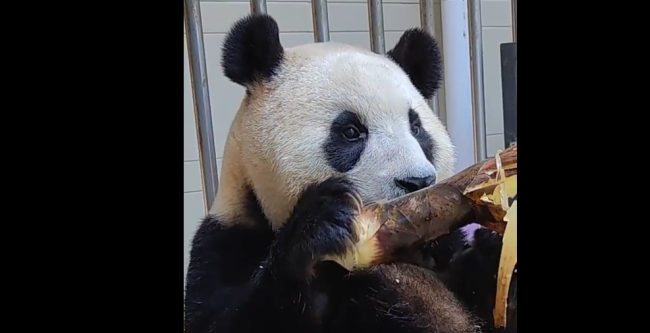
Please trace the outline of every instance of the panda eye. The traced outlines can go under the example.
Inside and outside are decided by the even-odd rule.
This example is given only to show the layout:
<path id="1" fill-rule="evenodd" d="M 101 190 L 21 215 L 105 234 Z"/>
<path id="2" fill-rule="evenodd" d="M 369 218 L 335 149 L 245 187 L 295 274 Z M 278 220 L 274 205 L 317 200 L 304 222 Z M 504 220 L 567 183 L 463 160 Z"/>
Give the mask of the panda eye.
<path id="1" fill-rule="evenodd" d="M 355 126 L 351 125 L 350 125 L 343 129 L 342 133 L 345 138 L 349 140 L 353 140 L 357 139 L 361 137 L 361 133 L 360 132 Z"/>
<path id="2" fill-rule="evenodd" d="M 411 126 L 411 130 L 414 136 L 417 136 L 420 132 L 420 126 L 416 124 L 415 124 Z"/>

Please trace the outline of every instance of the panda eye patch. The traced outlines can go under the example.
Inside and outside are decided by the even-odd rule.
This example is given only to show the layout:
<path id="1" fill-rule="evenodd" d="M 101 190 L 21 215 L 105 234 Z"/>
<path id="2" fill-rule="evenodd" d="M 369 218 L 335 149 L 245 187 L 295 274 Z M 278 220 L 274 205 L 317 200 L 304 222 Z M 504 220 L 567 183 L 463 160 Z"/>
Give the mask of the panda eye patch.
<path id="1" fill-rule="evenodd" d="M 411 126 L 411 130 L 414 136 L 415 136 L 419 135 L 420 131 L 420 125 L 418 124 L 412 124 Z"/>
<path id="2" fill-rule="evenodd" d="M 359 139 L 362 135 L 358 128 L 357 127 L 353 125 L 347 125 L 342 131 L 343 136 L 347 139 L 350 140 L 354 140 Z"/>
<path id="3" fill-rule="evenodd" d="M 421 128 L 421 121 L 419 117 L 416 112 L 411 109 L 410 109 L 408 114 L 409 118 L 410 128 L 413 135 L 413 136 L 417 136 L 420 134 Z"/>
<path id="4" fill-rule="evenodd" d="M 366 147 L 367 139 L 369 132 L 362 122 L 358 115 L 350 111 L 344 110 L 337 115 L 332 121 L 330 128 L 328 137 L 323 146 L 323 150 L 329 165 L 336 170 L 344 173 L 350 171 L 359 161 L 363 152 Z"/>
<path id="5" fill-rule="evenodd" d="M 368 132 L 367 128 L 362 123 L 355 113 L 348 111 L 342 111 L 333 121 L 330 128 L 331 133 L 336 140 L 342 144 L 351 143 L 361 143 L 367 138 Z"/>

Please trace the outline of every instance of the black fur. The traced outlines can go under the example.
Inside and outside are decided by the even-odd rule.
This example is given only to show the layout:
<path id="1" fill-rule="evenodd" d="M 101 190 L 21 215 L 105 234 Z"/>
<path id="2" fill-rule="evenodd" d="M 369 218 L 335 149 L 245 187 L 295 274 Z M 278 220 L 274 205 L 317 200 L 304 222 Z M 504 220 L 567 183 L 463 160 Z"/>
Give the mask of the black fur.
<path id="1" fill-rule="evenodd" d="M 353 197 L 345 194 L 352 191 L 351 184 L 343 179 L 332 179 L 309 187 L 302 196 L 287 224 L 274 235 L 268 228 L 268 221 L 262 221 L 259 209 L 244 212 L 244 219 L 255 218 L 253 226 L 236 225 L 229 227 L 222 226 L 216 217 L 208 217 L 203 221 L 193 241 L 187 279 L 186 298 L 186 333 L 229 332 L 259 332 L 271 329 L 287 332 L 317 332 L 327 304 L 327 298 L 323 296 L 327 289 L 325 285 L 319 290 L 320 281 L 327 278 L 327 272 L 319 274 L 320 280 L 313 281 L 316 259 L 328 254 L 341 254 L 355 237 L 350 226 L 356 205 L 352 201 Z"/>
<path id="2" fill-rule="evenodd" d="M 440 86 L 442 79 L 442 62 L 440 50 L 437 42 L 433 36 L 420 29 L 414 28 L 406 31 L 393 49 L 387 52 L 387 56 L 395 61 L 407 74 L 414 85 L 426 99 L 432 98 Z"/>
<path id="3" fill-rule="evenodd" d="M 253 195 L 242 213 L 242 222 L 253 222 L 223 226 L 215 216 L 207 217 L 200 226 L 193 241 L 186 290 L 186 333 L 282 331 L 286 333 L 301 332 L 355 332 L 362 331 L 404 333 L 459 333 L 458 325 L 448 319 L 432 316 L 430 309 L 418 307 L 422 299 L 408 298 L 395 288 L 395 281 L 388 281 L 387 277 L 403 274 L 408 279 L 429 282 L 417 284 L 421 290 L 412 294 L 446 292 L 428 283 L 436 281 L 434 276 L 420 270 L 388 267 L 350 273 L 334 263 L 317 263 L 317 259 L 325 255 L 342 254 L 356 237 L 350 225 L 356 208 L 352 185 L 343 178 L 332 178 L 322 183 L 313 185 L 304 192 L 287 222 L 275 235 L 269 228 Z M 467 270 L 449 268 L 446 276 L 453 282 L 456 278 L 450 272 L 467 274 Z M 458 286 L 459 293 L 472 286 Z M 439 330 L 431 330 L 432 321 Z M 429 297 L 441 305 L 439 298 Z M 472 263 L 470 268 L 483 266 Z"/>
<path id="4" fill-rule="evenodd" d="M 342 133 L 348 126 L 353 126 L 359 130 L 364 135 L 368 134 L 367 128 L 361 124 L 360 120 L 353 112 L 347 111 L 343 111 L 333 122 L 330 128 L 330 134 L 323 148 L 329 165 L 336 170 L 343 173 L 350 171 L 359 161 L 367 143 L 365 135 L 357 140 L 351 141 L 345 137 Z"/>
<path id="5" fill-rule="evenodd" d="M 224 75 L 234 82 L 243 86 L 249 86 L 254 82 L 261 80 L 268 80 L 275 74 L 283 59 L 284 51 L 279 38 L 279 29 L 276 21 L 268 15 L 249 15 L 235 23 L 226 36 L 222 49 L 222 57 L 221 64 Z"/>
<path id="6" fill-rule="evenodd" d="M 485 331 L 493 331 L 494 327 L 492 312 L 495 302 L 498 269 L 502 245 L 502 237 L 496 232 L 482 228 L 475 231 L 473 246 L 467 246 L 460 231 L 455 231 L 436 240 L 429 251 L 436 252 L 436 270 L 445 283 L 465 306 L 483 321 Z"/>
<path id="7" fill-rule="evenodd" d="M 421 121 L 418 114 L 414 110 L 410 109 L 408 115 L 411 126 L 411 130 L 414 136 L 420 145 L 426 157 L 429 161 L 433 163 L 434 161 L 435 143 L 431 136 L 422 126 Z M 416 134 L 415 127 L 419 128 L 418 129 Z"/>
<path id="8" fill-rule="evenodd" d="M 218 314 L 231 306 L 240 295 L 243 281 L 249 281 L 252 273 L 258 268 L 261 261 L 268 253 L 268 246 L 274 238 L 274 234 L 270 228 L 268 221 L 264 218 L 254 195 L 251 190 L 242 218 L 253 223 L 246 225 L 236 225 L 229 227 L 222 225 L 217 216 L 207 216 L 200 225 L 193 239 L 186 282 L 186 300 L 185 304 L 187 332 L 208 332 Z"/>
<path id="9" fill-rule="evenodd" d="M 352 220 L 357 213 L 355 209 L 353 184 L 343 178 L 332 178 L 322 183 L 309 186 L 299 200 L 294 209 L 292 216 L 287 223 L 276 235 L 276 242 L 271 249 L 271 259 L 274 263 L 273 268 L 275 276 L 286 274 L 285 278 L 295 279 L 300 282 L 309 280 L 313 267 L 316 263 L 315 258 L 321 258 L 327 255 L 341 255 L 347 250 L 350 242 L 355 243 L 357 238 L 352 229 Z M 290 274 L 286 273 L 296 270 Z"/>
<path id="10" fill-rule="evenodd" d="M 377 266 L 368 270 L 357 271 L 343 279 L 344 283 L 338 286 L 340 292 L 344 294 L 331 316 L 331 325 L 328 332 L 416 333 L 479 333 L 474 323 L 459 324 L 458 320 L 466 310 L 453 300 L 453 296 L 435 276 L 425 269 L 407 264 L 388 264 Z M 452 312 L 451 316 L 445 318 L 443 312 Z M 406 284 L 405 288 L 400 288 L 400 284 Z"/>
<path id="11" fill-rule="evenodd" d="M 439 271 L 443 271 L 447 269 L 454 256 L 462 253 L 469 248 L 469 244 L 465 241 L 463 232 L 459 229 L 448 234 L 443 235 L 434 240 L 427 243 L 422 250 L 425 257 L 430 257 L 434 260 L 434 264 L 430 267 Z"/>

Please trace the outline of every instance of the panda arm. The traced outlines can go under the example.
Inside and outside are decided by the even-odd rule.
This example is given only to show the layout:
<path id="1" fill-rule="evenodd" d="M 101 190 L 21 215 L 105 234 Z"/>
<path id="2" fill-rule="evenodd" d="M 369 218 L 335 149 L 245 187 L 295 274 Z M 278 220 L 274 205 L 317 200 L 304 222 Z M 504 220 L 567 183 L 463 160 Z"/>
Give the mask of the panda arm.
<path id="1" fill-rule="evenodd" d="M 300 318 L 308 299 L 309 287 L 306 283 L 285 279 L 283 272 L 274 272 L 276 269 L 269 256 L 269 250 L 274 238 L 273 232 L 249 227 L 239 223 L 222 223 L 214 217 L 207 217 L 200 225 L 193 240 L 186 282 L 185 319 L 187 333 L 225 332 L 252 332 L 263 331 L 269 328 L 280 328 L 284 326 L 305 327 L 311 332 L 311 322 L 309 318 L 302 325 Z M 294 304 L 294 299 L 299 299 L 304 295 L 302 303 Z"/>
<path id="2" fill-rule="evenodd" d="M 214 221 L 205 221 L 201 226 L 194 240 L 188 277 L 186 309 L 187 333 L 224 332 L 251 332 L 278 330 L 288 333 L 295 332 L 320 332 L 327 310 L 331 288 L 320 278 L 316 278 L 319 259 L 329 255 L 342 255 L 354 241 L 352 222 L 359 205 L 351 183 L 341 178 L 331 178 L 321 183 L 309 186 L 301 197 L 288 220 L 268 243 L 266 232 L 258 234 L 251 230 L 234 229 L 243 227 L 224 227 Z M 259 244 L 270 245 L 263 248 Z"/>
<path id="3" fill-rule="evenodd" d="M 260 263 L 267 255 L 269 246 L 273 239 L 273 232 L 262 225 L 252 228 L 250 224 L 236 223 L 223 223 L 214 216 L 208 216 L 201 223 L 193 239 L 186 281 L 185 316 L 187 332 L 208 332 L 208 328 L 226 309 L 232 305 L 234 300 L 239 298 L 244 285 L 248 282 Z"/>

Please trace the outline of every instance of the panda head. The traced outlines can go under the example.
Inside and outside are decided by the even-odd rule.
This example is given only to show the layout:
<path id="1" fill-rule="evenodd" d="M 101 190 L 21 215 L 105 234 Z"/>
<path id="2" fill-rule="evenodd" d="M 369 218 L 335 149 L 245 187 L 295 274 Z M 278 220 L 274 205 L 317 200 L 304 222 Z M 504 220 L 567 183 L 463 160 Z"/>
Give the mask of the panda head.
<path id="1" fill-rule="evenodd" d="M 301 193 L 307 185 L 338 175 L 344 175 L 355 184 L 364 202 L 393 198 L 429 185 L 451 175 L 455 163 L 454 149 L 446 130 L 424 99 L 432 97 L 440 85 L 442 63 L 437 43 L 433 37 L 417 28 L 405 32 L 395 47 L 384 56 L 347 45 L 332 43 L 315 43 L 284 49 L 280 42 L 278 24 L 267 15 L 254 15 L 238 20 L 228 34 L 222 47 L 222 66 L 224 74 L 232 81 L 246 88 L 246 93 L 229 131 L 225 149 L 218 195 L 211 212 L 226 221 L 242 221 L 252 194 L 256 197 L 262 211 L 276 230 L 286 220 Z"/>

